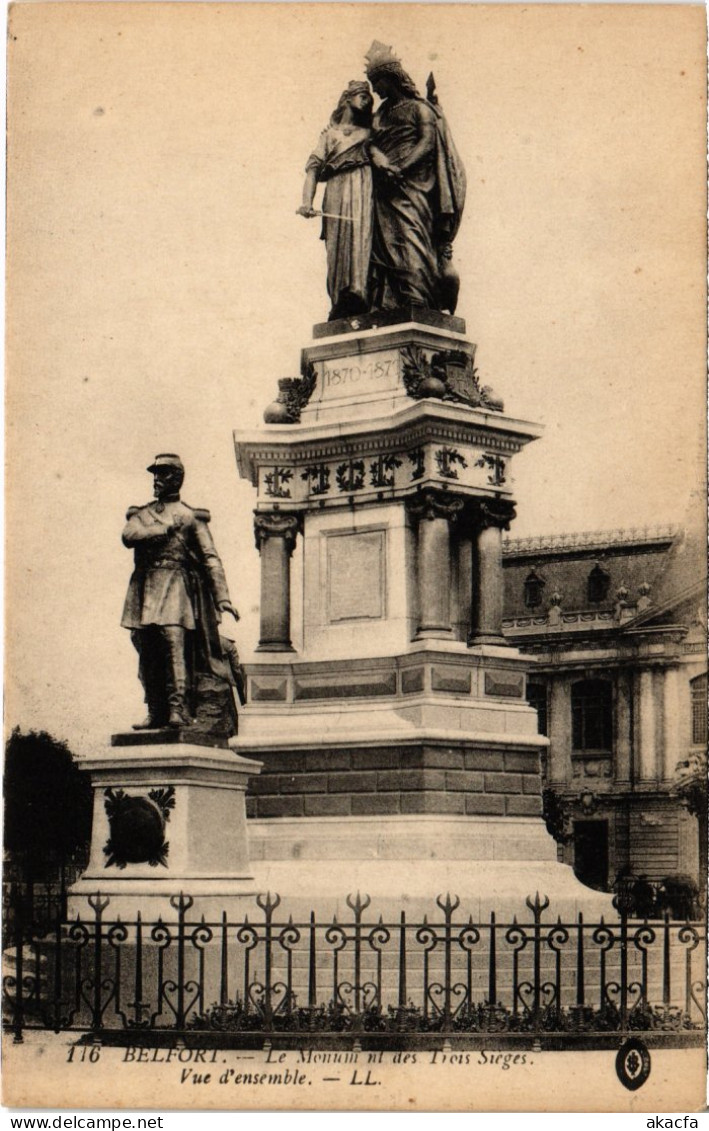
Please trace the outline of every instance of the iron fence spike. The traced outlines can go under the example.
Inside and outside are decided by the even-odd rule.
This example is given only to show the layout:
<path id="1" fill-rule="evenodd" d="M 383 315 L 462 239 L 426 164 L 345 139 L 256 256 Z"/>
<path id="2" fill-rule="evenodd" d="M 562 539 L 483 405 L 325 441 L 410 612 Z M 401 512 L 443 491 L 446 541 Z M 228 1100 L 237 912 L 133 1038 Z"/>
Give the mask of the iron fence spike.
<path id="1" fill-rule="evenodd" d="M 602 1009 L 611 1002 L 607 994 L 618 995 L 619 1030 L 624 1032 L 630 1018 L 634 1000 L 627 995 L 638 992 L 632 983 L 631 960 L 636 959 L 636 950 L 662 960 L 662 1006 L 657 1007 L 664 1010 L 678 993 L 689 994 L 686 1011 L 688 1028 L 700 1029 L 699 1013 L 695 1012 L 693 1022 L 688 1015 L 694 1008 L 690 982 L 688 990 L 684 989 L 685 975 L 681 967 L 675 975 L 673 943 L 677 931 L 680 942 L 688 942 L 681 935 L 682 924 L 668 908 L 658 910 L 656 918 L 664 918 L 664 930 L 650 927 L 647 917 L 628 927 L 626 920 L 619 926 L 615 914 L 608 916 L 589 913 L 588 923 L 584 923 L 584 913 L 578 910 L 572 915 L 551 914 L 546 922 L 540 922 L 539 913 L 550 903 L 548 898 L 537 891 L 535 900 L 528 895 L 529 904 L 536 909 L 534 922 L 530 922 L 520 900 L 520 911 L 510 916 L 513 906 L 501 912 L 500 939 L 497 938 L 496 911 L 492 910 L 475 918 L 469 909 L 468 920 L 462 914 L 455 932 L 456 938 L 452 938 L 450 910 L 454 900 L 459 904 L 460 900 L 449 893 L 439 898 L 446 909 L 446 920 L 443 924 L 437 912 L 412 917 L 409 932 L 425 950 L 423 958 L 425 997 L 423 1008 L 414 1005 L 408 997 L 407 974 L 419 978 L 417 964 L 422 952 L 416 945 L 407 965 L 406 912 L 399 907 L 400 930 L 396 934 L 391 917 L 384 920 L 383 912 L 353 924 L 349 916 L 340 930 L 337 915 L 332 916 L 332 938 L 328 937 L 327 919 L 317 922 L 316 911 L 310 910 L 310 936 L 308 941 L 303 934 L 307 977 L 307 1008 L 300 1017 L 301 1003 L 296 1001 L 295 967 L 299 965 L 301 947 L 287 941 L 289 936 L 282 935 L 279 943 L 289 951 L 287 980 L 279 984 L 275 956 L 280 938 L 268 933 L 283 928 L 284 923 L 300 939 L 302 924 L 295 928 L 294 913 L 284 914 L 283 919 L 272 920 L 270 911 L 265 926 L 259 917 L 252 932 L 247 914 L 241 922 L 229 923 L 227 910 L 215 913 L 214 918 L 217 922 L 220 913 L 223 926 L 221 958 L 222 979 L 214 1008 L 222 1011 L 212 1017 L 211 1010 L 205 1009 L 207 976 L 197 984 L 196 1008 L 205 1021 L 230 1019 L 230 1010 L 235 1010 L 237 1023 L 241 1014 L 255 1019 L 264 1008 L 270 1010 L 269 1017 L 289 1018 L 296 1031 L 326 1029 L 333 1020 L 326 1005 L 318 1005 L 316 967 L 322 966 L 319 931 L 331 946 L 323 946 L 323 956 L 333 949 L 335 990 L 332 1002 L 339 1019 L 342 1010 L 355 1009 L 361 1014 L 373 1003 L 383 1012 L 387 1007 L 386 995 L 393 993 L 398 1005 L 396 1025 L 401 1032 L 417 1031 L 419 1013 L 424 1024 L 439 1016 L 444 1020 L 443 1037 L 448 1039 L 454 1017 L 468 1017 L 482 1032 L 498 1030 L 484 1028 L 502 1023 L 505 1016 L 533 1016 L 537 1025 L 544 1014 L 546 993 L 552 993 L 550 1019 L 551 1031 L 557 1031 L 557 1021 L 552 1016 L 563 995 L 571 1001 L 575 998 L 580 1012 L 573 1022 L 587 1028 L 596 1005 L 586 994 L 586 981 L 592 968 L 594 980 L 600 975 Z M 183 1024 L 190 1008 L 185 979 L 189 973 L 186 966 L 175 982 L 171 982 L 170 962 L 175 958 L 180 964 L 191 941 L 194 945 L 199 934 L 190 938 L 191 930 L 186 932 L 181 919 L 178 935 L 174 912 L 168 922 L 161 916 L 147 915 L 144 921 L 141 911 L 136 910 L 132 919 L 123 920 L 121 913 L 104 920 L 100 930 L 102 905 L 108 897 L 98 892 L 91 894 L 97 908 L 97 918 L 84 920 L 80 911 L 68 916 L 65 907 L 60 925 L 63 930 L 73 924 L 87 928 L 71 941 L 80 945 L 66 954 L 79 955 L 77 969 L 80 976 L 90 968 L 81 957 L 82 951 L 92 939 L 92 928 L 99 942 L 94 963 L 102 977 L 108 975 L 108 955 L 115 956 L 117 966 L 126 951 L 123 944 L 136 947 L 136 971 L 130 975 L 135 983 L 135 1004 L 131 1001 L 130 1009 L 137 1015 L 134 1024 L 154 1030 L 160 1026 L 159 1013 L 152 1014 L 153 1007 L 143 1001 L 142 984 L 155 976 L 142 954 L 141 930 L 144 923 L 157 934 L 157 929 L 166 936 L 160 943 L 158 982 L 172 997 L 160 997 L 159 1008 L 167 1004 Z M 245 958 L 244 998 L 229 991 L 226 972 L 227 954 L 227 929 L 233 930 L 242 947 Z M 111 1029 L 120 1027 L 109 1006 L 112 998 L 104 999 L 106 984 L 98 991 L 93 987 L 93 1008 L 93 1020 L 108 1018 Z M 63 1020 L 63 1011 L 67 1005 L 61 992 L 62 984 L 61 971 L 54 1000 L 47 1002 L 49 1014 L 60 1028 L 72 1029 L 72 1019 Z M 377 952 L 378 969 L 373 982 L 367 984 L 364 954 L 370 957 L 367 945 Z M 387 964 L 390 953 L 379 932 L 391 943 L 393 981 L 397 985 L 383 986 L 383 955 Z M 486 1002 L 474 1002 L 471 988 L 474 977 L 487 983 Z M 459 948 L 467 952 L 467 982 L 456 983 Z M 345 966 L 352 960 L 353 950 L 359 954 L 360 943 L 363 949 L 362 965 L 356 955 L 354 961 L 355 978 L 350 985 L 348 971 L 338 966 L 338 953 Z M 544 981 L 550 949 L 555 956 L 556 972 L 547 986 Z M 37 1000 L 54 991 L 43 983 L 26 995 Z M 203 913 L 192 922 L 202 923 L 200 929 L 212 931 L 216 925 Z M 270 952 L 271 941 L 274 949 L 273 961 L 266 955 L 266 973 L 260 976 L 254 966 L 263 967 L 265 949 Z M 489 929 L 489 949 L 475 946 L 483 937 L 486 924 Z M 483 959 L 479 972 L 470 973 L 475 955 L 481 955 Z M 450 996 L 466 992 L 461 1012 Z M 620 963 L 619 988 L 614 988 L 614 964 Z M 36 934 L 29 936 L 29 946 L 36 949 L 39 945 Z M 64 948 L 58 936 L 57 953 L 64 960 Z M 129 942 L 123 935 L 133 927 L 137 927 Z M 342 998 L 341 994 L 352 995 L 354 1004 L 350 1005 Z M 43 889 L 37 886 L 37 899 L 44 901 Z M 22 988 L 16 1011 L 24 1005 Z M 120 1002 L 116 996 L 116 1013 L 121 1017 Z M 652 1009 L 653 1003 L 644 995 L 644 1004 Z M 531 969 L 530 982 L 525 981 L 527 967 Z M 274 896 L 270 892 L 267 897 L 272 909 Z M 103 942 L 107 946 L 102 958 L 100 952 Z M 360 907 L 364 905 L 362 894 L 358 893 Z M 612 1018 L 609 1023 L 612 1029 L 618 1028 Z M 188 895 L 184 903 L 196 902 Z M 21 955 L 17 967 L 23 972 Z M 440 995 L 439 1008 L 436 1008 L 436 995 Z M 649 932 L 652 937 L 645 937 L 641 931 Z M 30 974 L 33 959 L 30 951 Z M 294 968 L 291 972 L 291 950 Z M 151 995 L 146 992 L 145 997 L 148 1002 Z M 445 962 L 445 974 L 440 973 Z M 557 998 L 553 997 L 555 983 Z M 647 996 L 647 985 L 642 992 Z M 163 952 L 166 964 L 163 970 Z"/>

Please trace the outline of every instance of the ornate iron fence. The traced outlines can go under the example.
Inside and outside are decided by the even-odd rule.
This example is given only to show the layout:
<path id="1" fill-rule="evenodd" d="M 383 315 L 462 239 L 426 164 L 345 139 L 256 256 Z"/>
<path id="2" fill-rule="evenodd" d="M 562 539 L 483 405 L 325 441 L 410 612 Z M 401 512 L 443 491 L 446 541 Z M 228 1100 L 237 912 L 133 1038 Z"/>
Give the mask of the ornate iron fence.
<path id="1" fill-rule="evenodd" d="M 82 1030 L 99 1038 L 144 1043 L 178 1033 L 185 1039 L 206 1036 L 233 1044 L 291 1034 L 311 1043 L 333 1036 L 381 1035 L 401 1046 L 424 1034 L 471 1039 L 476 1034 L 534 1036 L 653 1032 L 674 1040 L 700 1039 L 705 1026 L 704 923 L 631 920 L 619 900 L 616 920 L 587 923 L 581 913 L 572 923 L 545 919 L 550 902 L 537 893 L 511 921 L 465 919 L 458 898 L 438 896 L 430 918 L 410 923 L 403 910 L 394 922 L 367 919 L 369 896 L 347 896 L 348 921 L 318 921 L 314 912 L 303 922 L 276 919 L 279 895 L 257 895 L 252 912 L 241 920 L 192 918 L 193 898 L 182 893 L 171 898 L 172 918 L 155 921 L 109 919 L 110 899 L 97 893 L 89 898 L 90 916 L 69 921 L 61 914 L 39 921 L 18 884 L 12 892 L 12 943 L 4 953 L 4 1020 L 19 1042 L 25 1029 Z"/>

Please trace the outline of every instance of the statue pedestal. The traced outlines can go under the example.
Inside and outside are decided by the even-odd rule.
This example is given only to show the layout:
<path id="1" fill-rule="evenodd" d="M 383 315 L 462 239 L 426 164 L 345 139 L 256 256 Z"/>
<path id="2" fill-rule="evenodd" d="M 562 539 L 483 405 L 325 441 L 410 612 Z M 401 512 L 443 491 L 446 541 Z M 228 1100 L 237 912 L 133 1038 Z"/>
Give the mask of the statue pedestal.
<path id="1" fill-rule="evenodd" d="M 557 848 L 542 819 L 540 754 L 547 741 L 536 733 L 536 718 L 521 698 L 522 660 L 514 651 L 488 647 L 469 648 L 436 642 L 412 647 L 410 654 L 325 664 L 291 661 L 266 676 L 264 663 L 247 666 L 250 686 L 285 686 L 288 702 L 266 701 L 248 704 L 241 714 L 241 733 L 232 745 L 242 754 L 262 761 L 262 773 L 250 785 L 247 801 L 250 853 L 255 882 L 261 892 L 279 893 L 285 913 L 302 920 L 313 909 L 319 918 L 346 915 L 346 897 L 358 892 L 371 898 L 371 913 L 391 922 L 403 910 L 419 920 L 432 912 L 437 894 L 456 896 L 475 921 L 486 921 L 492 911 L 511 920 L 537 892 L 549 899 L 552 915 L 612 915 L 611 897 L 584 887 L 557 857 Z M 292 691 L 297 684 L 320 696 L 320 701 L 297 700 Z M 519 699 L 503 698 L 518 686 Z"/>
<path id="2" fill-rule="evenodd" d="M 90 774 L 95 796 L 89 868 L 69 892 L 69 916 L 94 916 L 87 899 L 98 892 L 111 900 L 105 918 L 131 921 L 140 912 L 143 920 L 174 920 L 176 913 L 172 899 L 182 892 L 194 899 L 194 914 L 216 918 L 234 901 L 257 892 L 249 863 L 244 796 L 249 777 L 259 773 L 260 765 L 225 748 L 187 741 L 176 732 L 156 731 L 113 736 L 113 746 L 81 760 L 81 766 Z"/>
<path id="3" fill-rule="evenodd" d="M 462 320 L 407 311 L 399 321 L 369 316 L 322 328 L 302 355 L 302 380 L 281 381 L 279 400 L 267 409 L 267 427 L 235 438 L 238 467 L 258 491 L 255 527 L 261 558 L 261 641 L 246 667 L 248 691 L 233 749 L 264 764 L 247 798 L 253 871 L 258 889 L 278 892 L 287 913 L 339 914 L 349 893 L 369 895 L 376 914 L 429 913 L 436 896 L 447 891 L 465 901 L 466 915 L 523 914 L 527 897 L 548 896 L 553 914 L 610 912 L 610 899 L 581 885 L 557 858 L 556 845 L 543 824 L 540 750 L 547 744 L 524 692 L 530 663 L 503 638 L 502 534 L 515 516 L 508 465 L 516 453 L 541 434 L 538 425 L 508 416 L 491 390 L 478 384 L 474 344 L 465 338 Z M 291 595 L 290 558 L 302 546 L 302 590 Z M 297 611 L 297 634 L 291 628 L 291 606 Z"/>
<path id="4" fill-rule="evenodd" d="M 574 922 L 579 912 L 594 923 L 603 916 L 615 918 L 611 896 L 586 887 L 577 880 L 570 866 L 557 862 L 555 846 L 539 819 L 433 815 L 404 815 L 393 817 L 364 817 L 249 820 L 253 872 L 259 889 L 281 895 L 281 914 L 305 922 L 311 909 L 322 922 L 336 916 L 340 922 L 348 918 L 347 895 L 370 898 L 369 914 L 374 923 L 380 915 L 387 923 L 396 922 L 402 910 L 412 922 L 435 914 L 437 896 L 460 899 L 462 917 L 477 923 L 489 921 L 492 911 L 503 921 L 526 917 L 526 899 L 549 899 L 549 915 Z"/>

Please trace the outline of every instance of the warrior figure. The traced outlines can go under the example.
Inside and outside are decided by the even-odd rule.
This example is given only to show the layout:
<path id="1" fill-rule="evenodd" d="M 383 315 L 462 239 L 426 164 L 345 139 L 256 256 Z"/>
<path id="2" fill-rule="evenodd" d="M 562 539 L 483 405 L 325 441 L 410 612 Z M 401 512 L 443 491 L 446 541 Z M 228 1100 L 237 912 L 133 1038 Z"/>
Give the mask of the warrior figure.
<path id="1" fill-rule="evenodd" d="M 366 72 L 375 93 L 383 100 L 375 113 L 370 156 L 374 173 L 374 222 L 372 263 L 373 295 L 372 308 L 381 310 L 413 305 L 455 312 L 459 281 L 451 261 L 453 241 L 458 230 L 464 205 L 466 185 L 465 172 L 434 93 L 435 85 L 431 75 L 428 85 L 428 99 L 423 99 L 391 49 L 375 40 L 367 55 Z"/>

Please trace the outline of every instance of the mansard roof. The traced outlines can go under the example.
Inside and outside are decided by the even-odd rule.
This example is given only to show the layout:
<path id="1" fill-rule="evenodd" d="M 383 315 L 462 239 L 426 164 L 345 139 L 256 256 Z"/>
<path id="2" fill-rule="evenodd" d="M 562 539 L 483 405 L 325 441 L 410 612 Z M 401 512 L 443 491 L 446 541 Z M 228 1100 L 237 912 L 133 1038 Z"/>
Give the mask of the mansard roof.
<path id="1" fill-rule="evenodd" d="M 700 526 L 686 528 L 664 527 L 590 532 L 505 540 L 503 551 L 505 586 L 504 628 L 507 636 L 523 638 L 582 634 L 625 635 L 699 623 L 706 609 L 706 537 Z M 589 578 L 594 570 L 606 579 L 605 594 L 593 601 L 593 584 L 589 589 Z M 539 580 L 543 581 L 540 604 L 530 607 L 525 581 L 531 576 L 535 578 L 534 593 L 540 594 Z"/>
<path id="2" fill-rule="evenodd" d="M 565 613 L 590 614 L 613 613 L 617 600 L 617 591 L 621 588 L 628 589 L 628 600 L 634 604 L 640 594 L 640 586 L 650 585 L 651 600 L 653 588 L 664 571 L 667 556 L 677 532 L 674 527 L 666 526 L 657 528 L 584 532 L 560 535 L 506 540 L 503 545 L 503 558 L 505 581 L 505 618 L 523 618 L 534 614 L 540 616 L 548 611 L 551 595 L 556 592 L 561 595 L 561 608 Z M 544 581 L 544 599 L 537 611 L 526 606 L 524 583 L 532 571 Z M 590 601 L 588 595 L 589 574 L 597 566 L 608 576 L 607 594 L 600 600 Z"/>

